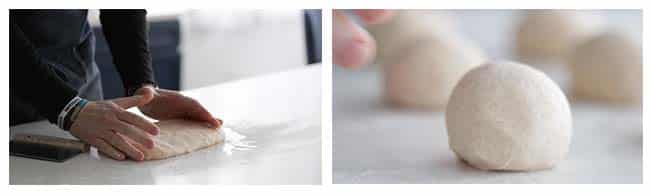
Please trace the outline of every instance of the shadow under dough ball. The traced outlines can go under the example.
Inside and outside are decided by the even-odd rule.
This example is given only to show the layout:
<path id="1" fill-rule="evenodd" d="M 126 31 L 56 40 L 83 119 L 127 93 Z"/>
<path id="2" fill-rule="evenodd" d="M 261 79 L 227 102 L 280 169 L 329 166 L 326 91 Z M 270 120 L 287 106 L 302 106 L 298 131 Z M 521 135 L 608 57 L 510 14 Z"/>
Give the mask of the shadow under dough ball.
<path id="1" fill-rule="evenodd" d="M 543 73 L 526 65 L 511 62 L 485 63 L 465 74 L 453 91 L 446 112 L 446 123 L 450 146 L 457 156 L 472 166 L 480 169 L 491 170 L 525 171 L 546 169 L 552 167 L 565 158 L 569 150 L 570 140 L 572 133 L 572 124 L 570 108 L 566 97 L 557 85 Z"/>
<path id="2" fill-rule="evenodd" d="M 613 32 L 599 35 L 579 45 L 574 54 L 570 59 L 570 67 L 573 80 L 572 87 L 573 94 L 576 98 L 621 104 L 631 104 L 629 105 L 641 104 L 642 100 L 642 54 L 641 47 L 631 40 L 622 34 Z"/>

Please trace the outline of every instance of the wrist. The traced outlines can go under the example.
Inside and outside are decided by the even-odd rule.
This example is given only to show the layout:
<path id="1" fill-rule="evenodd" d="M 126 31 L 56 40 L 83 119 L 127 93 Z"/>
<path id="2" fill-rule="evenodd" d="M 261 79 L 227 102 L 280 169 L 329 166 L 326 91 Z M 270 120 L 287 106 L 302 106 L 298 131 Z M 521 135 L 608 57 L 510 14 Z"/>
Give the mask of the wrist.
<path id="1" fill-rule="evenodd" d="M 88 100 L 82 98 L 77 96 L 76 96 L 71 100 L 69 101 L 59 114 L 57 120 L 57 126 L 62 129 L 68 131 L 73 123 L 74 122 L 81 111 L 85 106 L 88 102 Z"/>

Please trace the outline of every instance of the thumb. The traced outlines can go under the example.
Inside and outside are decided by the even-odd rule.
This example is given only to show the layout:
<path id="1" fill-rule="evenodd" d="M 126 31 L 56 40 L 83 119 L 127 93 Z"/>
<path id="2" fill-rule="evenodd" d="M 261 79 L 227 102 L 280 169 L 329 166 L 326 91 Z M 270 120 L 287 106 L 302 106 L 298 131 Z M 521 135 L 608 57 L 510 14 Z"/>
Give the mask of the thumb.
<path id="1" fill-rule="evenodd" d="M 380 24 L 385 23 L 390 20 L 393 16 L 394 14 L 392 10 L 376 9 L 363 9 L 361 10 L 355 10 L 355 12 L 359 17 L 361 19 L 367 24 L 373 25 L 374 24 Z"/>
<path id="2" fill-rule="evenodd" d="M 375 52 L 375 42 L 368 32 L 366 31 L 358 25 L 354 23 L 341 11 L 335 11 L 333 14 L 333 50 L 334 64 L 349 68 L 355 68 L 368 63 L 374 58 Z"/>
<path id="3" fill-rule="evenodd" d="M 145 99 L 145 97 L 141 95 L 136 95 L 134 96 L 126 97 L 113 99 L 113 100 L 110 101 L 114 103 L 124 109 L 126 109 L 137 106 L 141 106 L 149 102 L 152 99 Z"/>
<path id="4" fill-rule="evenodd" d="M 153 87 L 149 86 L 145 86 L 139 89 L 135 92 L 135 95 L 140 95 L 144 96 L 144 99 L 149 100 L 153 99 L 156 93 L 155 89 Z"/>

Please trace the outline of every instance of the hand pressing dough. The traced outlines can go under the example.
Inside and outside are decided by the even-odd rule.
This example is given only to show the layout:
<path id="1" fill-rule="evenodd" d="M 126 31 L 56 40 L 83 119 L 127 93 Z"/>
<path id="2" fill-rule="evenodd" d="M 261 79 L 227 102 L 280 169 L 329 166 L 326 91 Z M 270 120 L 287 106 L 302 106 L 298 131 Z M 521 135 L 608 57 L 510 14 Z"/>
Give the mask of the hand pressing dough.
<path id="1" fill-rule="evenodd" d="M 387 22 L 382 24 L 370 25 L 366 28 L 375 39 L 377 48 L 376 55 L 376 62 L 383 65 L 385 61 L 390 59 L 401 50 L 417 44 L 419 40 L 432 36 L 435 32 L 444 31 L 451 31 L 455 28 L 451 19 L 446 12 L 442 11 L 426 10 L 394 10 L 394 16 Z"/>
<path id="2" fill-rule="evenodd" d="M 578 43 L 598 33 L 603 25 L 601 17 L 583 12 L 572 10 L 533 10 L 531 11 L 526 11 L 516 30 L 515 52 L 520 60 L 527 63 L 544 64 L 565 64 L 568 57 Z"/>
<path id="3" fill-rule="evenodd" d="M 570 66 L 573 78 L 572 87 L 573 93 L 577 98 L 589 99 L 613 103 L 628 104 L 641 104 L 642 100 L 642 53 L 640 45 L 639 45 L 623 35 L 618 33 L 606 33 L 595 37 L 579 45 L 570 60 Z"/>
<path id="4" fill-rule="evenodd" d="M 460 159 L 477 168 L 487 170 L 505 170 L 524 171 L 545 169 L 552 167 L 565 158 L 569 150 L 572 127 L 571 115 L 568 101 L 558 86 L 541 72 L 522 64 L 505 62 L 503 63 L 487 63 L 468 72 L 460 81 L 453 91 L 446 112 L 446 122 L 450 147 Z"/>
<path id="5" fill-rule="evenodd" d="M 160 129 L 160 133 L 156 136 L 152 137 L 155 145 L 153 149 L 146 149 L 136 143 L 133 144 L 144 152 L 144 160 L 154 160 L 163 159 L 192 152 L 201 149 L 223 142 L 225 139 L 219 128 L 210 128 L 207 123 L 180 119 L 176 119 L 172 120 L 167 120 L 156 122 Z"/>
<path id="6" fill-rule="evenodd" d="M 388 61 L 382 66 L 384 79 L 384 94 L 386 99 L 389 103 L 397 106 L 423 109 L 444 110 L 446 104 L 454 86 L 466 72 L 484 62 L 485 57 L 481 49 L 472 43 L 452 33 L 438 32 L 420 40 L 418 44 L 401 51 L 392 59 Z"/>

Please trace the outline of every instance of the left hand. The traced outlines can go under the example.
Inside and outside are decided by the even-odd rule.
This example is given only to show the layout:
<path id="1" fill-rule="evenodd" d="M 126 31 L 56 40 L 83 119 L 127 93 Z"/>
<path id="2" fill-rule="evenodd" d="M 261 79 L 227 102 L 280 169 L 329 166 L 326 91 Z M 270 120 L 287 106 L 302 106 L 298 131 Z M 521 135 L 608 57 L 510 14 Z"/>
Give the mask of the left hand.
<path id="1" fill-rule="evenodd" d="M 143 105 L 138 107 L 141 112 L 150 117 L 159 120 L 179 118 L 208 122 L 212 126 L 216 128 L 220 127 L 223 123 L 222 120 L 215 118 L 195 99 L 185 96 L 175 91 L 162 89 L 155 89 L 149 84 L 138 89 L 135 93 L 135 95 L 141 95 L 147 98 L 152 97 L 151 101 Z"/>

